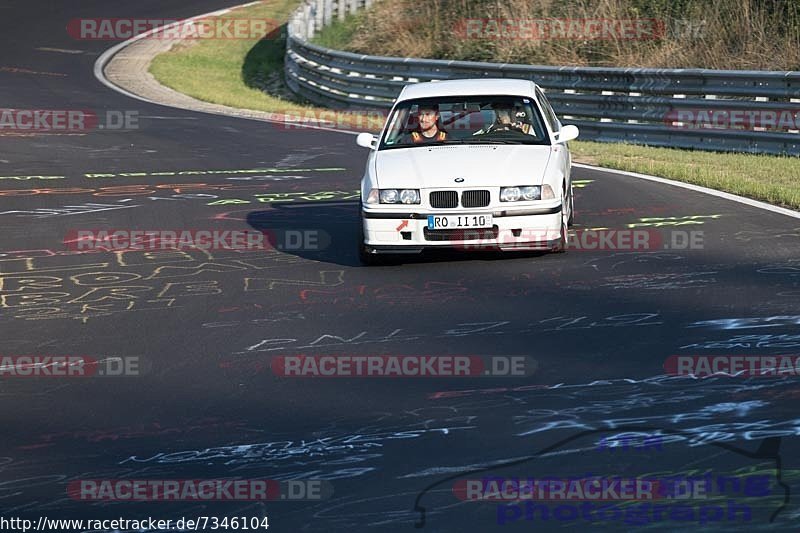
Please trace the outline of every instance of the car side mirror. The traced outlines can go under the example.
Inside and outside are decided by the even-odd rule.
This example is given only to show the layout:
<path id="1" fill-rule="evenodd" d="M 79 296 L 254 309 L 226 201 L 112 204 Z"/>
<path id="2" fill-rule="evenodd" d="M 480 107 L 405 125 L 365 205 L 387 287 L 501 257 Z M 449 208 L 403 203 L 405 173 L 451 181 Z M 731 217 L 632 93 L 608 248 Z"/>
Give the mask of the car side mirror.
<path id="1" fill-rule="evenodd" d="M 579 130 L 576 126 L 572 125 L 564 125 L 561 129 L 556 136 L 556 143 L 562 144 L 575 139 L 579 136 Z"/>
<path id="2" fill-rule="evenodd" d="M 359 133 L 356 139 L 356 145 L 366 148 L 375 149 L 377 145 L 378 138 L 369 132 Z"/>

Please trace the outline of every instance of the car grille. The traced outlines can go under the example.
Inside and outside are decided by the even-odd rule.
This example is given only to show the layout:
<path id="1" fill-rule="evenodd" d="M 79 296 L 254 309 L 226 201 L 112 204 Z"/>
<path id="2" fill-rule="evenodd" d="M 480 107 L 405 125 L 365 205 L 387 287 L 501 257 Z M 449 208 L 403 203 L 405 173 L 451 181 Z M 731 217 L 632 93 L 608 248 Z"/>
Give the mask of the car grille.
<path id="1" fill-rule="evenodd" d="M 453 208 L 458 207 L 458 195 L 456 191 L 435 191 L 430 193 L 430 203 L 433 208 Z"/>
<path id="2" fill-rule="evenodd" d="M 488 190 L 469 190 L 463 192 L 461 198 L 461 203 L 462 207 L 470 208 L 479 207 L 485 207 L 489 205 L 490 201 L 490 194 Z"/>
<path id="3" fill-rule="evenodd" d="M 425 240 L 430 241 L 461 241 L 482 240 L 497 239 L 499 232 L 498 226 L 494 225 L 491 229 L 465 229 L 443 230 L 428 230 L 428 228 L 423 228 L 423 232 Z"/>

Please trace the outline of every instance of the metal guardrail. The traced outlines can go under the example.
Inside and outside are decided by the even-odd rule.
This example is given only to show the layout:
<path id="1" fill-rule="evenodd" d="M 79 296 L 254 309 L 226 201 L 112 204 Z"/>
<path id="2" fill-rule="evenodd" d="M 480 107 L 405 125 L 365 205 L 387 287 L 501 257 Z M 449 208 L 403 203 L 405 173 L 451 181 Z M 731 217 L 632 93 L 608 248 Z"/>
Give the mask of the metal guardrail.
<path id="1" fill-rule="evenodd" d="M 332 107 L 388 108 L 405 85 L 418 82 L 481 77 L 530 79 L 544 89 L 555 110 L 565 122 L 579 126 L 582 139 L 609 142 L 621 142 L 706 150 L 800 155 L 800 132 L 788 125 L 800 126 L 800 72 L 746 71 L 695 69 L 663 69 L 541 66 L 374 56 L 337 51 L 310 43 L 316 32 L 334 19 L 370 5 L 373 0 L 307 0 L 289 20 L 285 64 L 286 81 L 292 91 L 315 103 Z M 674 120 L 699 111 L 716 112 L 720 117 L 735 111 L 757 116 L 759 121 L 769 117 L 768 111 L 776 112 L 776 126 L 782 117 L 783 132 L 758 126 L 747 129 L 700 127 Z M 794 118 L 791 123 L 784 121 L 788 115 Z"/>

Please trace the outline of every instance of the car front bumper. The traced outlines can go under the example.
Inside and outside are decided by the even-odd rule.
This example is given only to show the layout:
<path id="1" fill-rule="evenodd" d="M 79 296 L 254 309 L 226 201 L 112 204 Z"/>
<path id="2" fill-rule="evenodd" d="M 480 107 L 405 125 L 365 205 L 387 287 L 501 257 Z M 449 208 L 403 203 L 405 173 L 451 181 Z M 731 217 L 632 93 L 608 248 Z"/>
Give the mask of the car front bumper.
<path id="1" fill-rule="evenodd" d="M 417 253 L 427 248 L 444 248 L 470 250 L 551 250 L 559 243 L 561 235 L 562 215 L 562 205 L 558 203 L 533 207 L 464 209 L 455 210 L 387 210 L 385 206 L 370 208 L 362 206 L 362 218 L 365 244 L 371 253 Z M 493 229 L 427 230 L 428 215 L 470 215 L 492 214 Z"/>

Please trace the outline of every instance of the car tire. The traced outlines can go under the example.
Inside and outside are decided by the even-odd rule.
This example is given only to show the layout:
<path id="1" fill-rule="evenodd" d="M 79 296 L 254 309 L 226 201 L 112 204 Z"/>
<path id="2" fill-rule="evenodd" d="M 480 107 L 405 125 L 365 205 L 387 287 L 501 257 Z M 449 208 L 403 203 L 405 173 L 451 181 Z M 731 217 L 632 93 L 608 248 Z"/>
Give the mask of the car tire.
<path id="1" fill-rule="evenodd" d="M 568 227 L 572 227 L 574 223 L 574 191 L 572 186 L 570 186 L 569 203 L 570 212 L 567 224 Z"/>
<path id="2" fill-rule="evenodd" d="M 568 220 L 565 216 L 566 196 L 566 191 L 562 191 L 562 196 L 561 226 L 559 240 L 553 248 L 552 251 L 555 253 L 563 253 L 567 251 L 568 237 Z"/>

